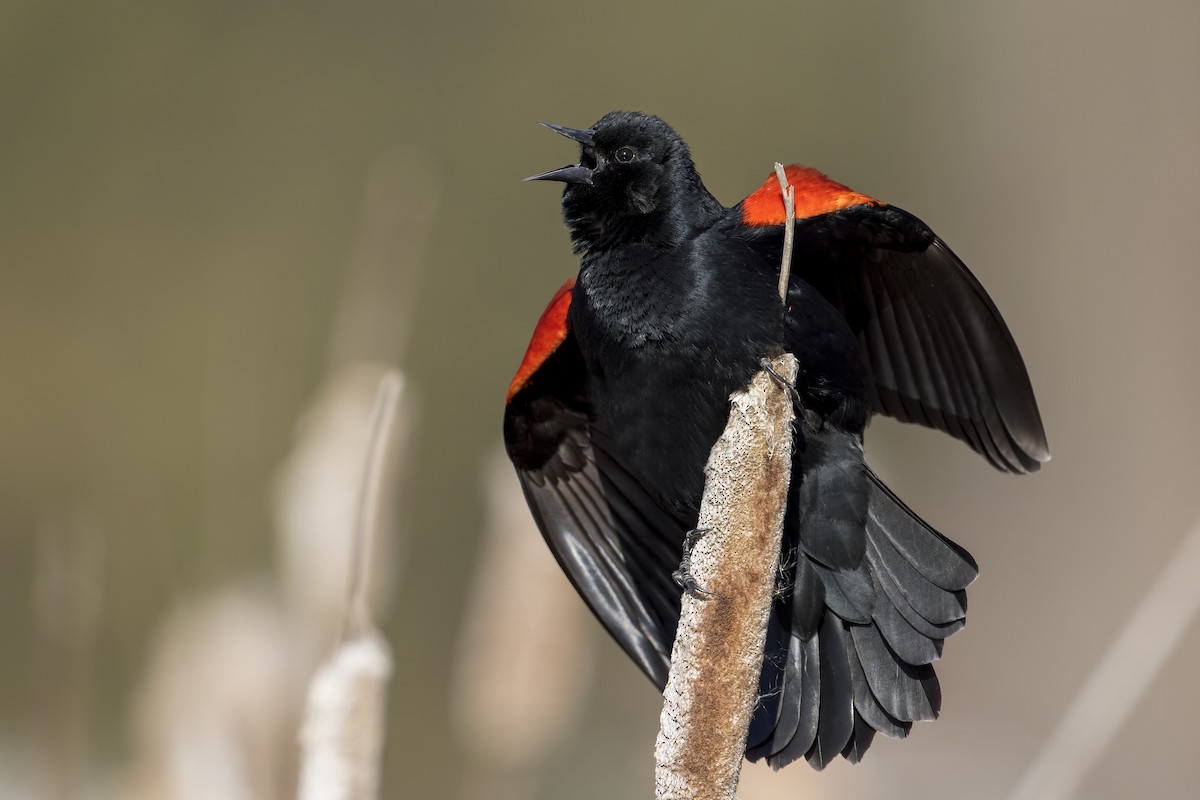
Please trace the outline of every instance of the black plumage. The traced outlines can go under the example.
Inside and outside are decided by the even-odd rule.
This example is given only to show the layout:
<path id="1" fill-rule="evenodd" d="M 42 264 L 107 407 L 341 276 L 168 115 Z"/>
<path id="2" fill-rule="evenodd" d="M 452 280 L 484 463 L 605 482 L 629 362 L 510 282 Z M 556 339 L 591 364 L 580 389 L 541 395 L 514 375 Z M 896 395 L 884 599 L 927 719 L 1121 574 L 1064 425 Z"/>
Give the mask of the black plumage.
<path id="1" fill-rule="evenodd" d="M 841 186 L 810 169 L 788 168 L 798 197 L 794 270 L 785 308 L 775 289 L 782 246 L 783 209 L 769 183 L 736 206 L 726 209 L 703 187 L 683 140 L 657 117 L 614 111 L 588 130 L 553 127 L 581 144 L 581 162 L 537 177 L 564 181 L 563 213 L 581 261 L 577 282 L 548 309 L 508 395 L 504 438 L 536 520 L 564 571 L 610 633 L 660 688 L 665 683 L 681 593 L 671 577 L 681 559 L 684 533 L 696 524 L 707 454 L 726 423 L 729 394 L 744 387 L 763 358 L 788 349 L 799 359 L 797 443 L 777 596 L 770 623 L 758 702 L 746 754 L 780 766 L 802 757 L 819 770 L 838 754 L 860 760 L 877 732 L 904 738 L 915 721 L 936 718 L 942 698 L 931 663 L 941 656 L 944 639 L 964 625 L 967 587 L 978 573 L 970 554 L 932 529 L 890 492 L 864 463 L 861 436 L 871 414 L 882 413 L 944 431 L 966 442 L 1001 470 L 1030 473 L 1049 457 L 1040 418 L 1021 356 L 992 301 L 962 263 L 918 218 Z"/>

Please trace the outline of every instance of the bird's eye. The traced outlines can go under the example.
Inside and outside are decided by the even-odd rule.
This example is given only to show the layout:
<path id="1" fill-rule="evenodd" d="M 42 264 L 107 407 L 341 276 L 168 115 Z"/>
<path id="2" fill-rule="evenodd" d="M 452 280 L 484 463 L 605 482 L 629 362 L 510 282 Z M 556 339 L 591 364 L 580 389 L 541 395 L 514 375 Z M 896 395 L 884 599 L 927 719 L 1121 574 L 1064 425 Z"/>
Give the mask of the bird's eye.
<path id="1" fill-rule="evenodd" d="M 636 157 L 636 152 L 631 148 L 627 146 L 623 146 L 616 150 L 614 154 L 615 161 L 624 164 L 632 163 Z"/>

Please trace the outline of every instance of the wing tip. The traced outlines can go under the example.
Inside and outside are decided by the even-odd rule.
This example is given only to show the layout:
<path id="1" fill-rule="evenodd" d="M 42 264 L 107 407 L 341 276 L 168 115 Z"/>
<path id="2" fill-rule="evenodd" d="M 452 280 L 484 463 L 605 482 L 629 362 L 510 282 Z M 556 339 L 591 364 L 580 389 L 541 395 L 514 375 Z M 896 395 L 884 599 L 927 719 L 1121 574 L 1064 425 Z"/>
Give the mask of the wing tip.
<path id="1" fill-rule="evenodd" d="M 1015 459 L 996 460 L 990 453 L 979 451 L 1000 471 L 1016 475 L 1033 474 L 1039 472 L 1042 466 L 1051 460 L 1051 455 L 1044 434 L 1032 442 L 1018 442 L 1010 435 L 1010 448 Z"/>

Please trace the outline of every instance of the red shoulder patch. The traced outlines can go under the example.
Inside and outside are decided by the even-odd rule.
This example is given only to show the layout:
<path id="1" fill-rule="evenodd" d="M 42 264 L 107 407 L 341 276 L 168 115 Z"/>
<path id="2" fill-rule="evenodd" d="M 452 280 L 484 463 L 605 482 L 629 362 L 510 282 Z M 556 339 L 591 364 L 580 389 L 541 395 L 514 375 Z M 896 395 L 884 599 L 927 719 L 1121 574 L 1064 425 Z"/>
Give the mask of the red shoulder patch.
<path id="1" fill-rule="evenodd" d="M 519 368 L 511 383 L 506 396 L 506 403 L 510 401 L 526 384 L 530 378 L 556 349 L 565 338 L 567 333 L 567 318 L 575 277 L 570 277 L 558 290 L 542 314 L 538 322 Z"/>
<path id="2" fill-rule="evenodd" d="M 803 219 L 861 204 L 882 205 L 879 201 L 869 196 L 854 191 L 845 186 L 830 179 L 818 170 L 800 165 L 795 164 L 786 166 L 785 172 L 789 182 L 794 188 L 795 198 L 795 218 Z M 772 226 L 785 224 L 785 211 L 781 188 L 776 175 L 772 173 L 760 188 L 746 198 L 741 204 L 743 224 L 753 226 Z"/>

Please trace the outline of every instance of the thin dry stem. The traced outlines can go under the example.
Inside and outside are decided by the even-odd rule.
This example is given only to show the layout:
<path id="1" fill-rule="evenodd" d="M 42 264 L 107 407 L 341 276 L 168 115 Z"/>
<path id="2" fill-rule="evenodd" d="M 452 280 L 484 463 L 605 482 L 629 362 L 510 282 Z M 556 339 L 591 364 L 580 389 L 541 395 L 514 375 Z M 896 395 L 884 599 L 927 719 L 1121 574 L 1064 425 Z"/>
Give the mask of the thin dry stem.
<path id="1" fill-rule="evenodd" d="M 781 190 L 785 206 L 785 219 L 784 238 L 778 289 L 779 295 L 786 308 L 787 294 L 790 277 L 792 253 L 794 240 L 795 216 L 794 203 L 795 191 L 788 181 L 784 166 L 776 161 L 774 168 Z"/>
<path id="2" fill-rule="evenodd" d="M 379 511 L 379 497 L 403 381 L 398 371 L 388 371 L 381 379 L 371 420 L 369 446 L 353 534 L 353 548 L 348 593 L 347 611 L 339 641 L 345 641 L 348 636 L 359 636 L 371 628 L 368 600 L 368 576 Z"/>

